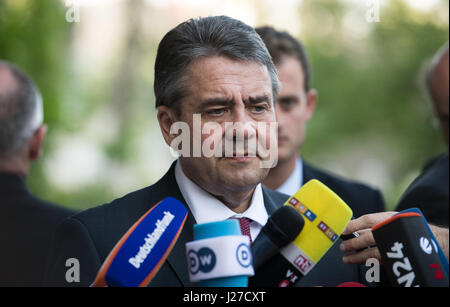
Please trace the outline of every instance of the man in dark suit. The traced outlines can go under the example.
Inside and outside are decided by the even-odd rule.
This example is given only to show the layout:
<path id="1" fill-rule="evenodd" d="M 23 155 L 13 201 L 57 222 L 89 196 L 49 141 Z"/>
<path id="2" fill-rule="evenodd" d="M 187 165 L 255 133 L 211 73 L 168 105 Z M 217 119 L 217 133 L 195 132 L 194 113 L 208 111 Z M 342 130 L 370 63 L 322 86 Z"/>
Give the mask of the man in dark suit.
<path id="1" fill-rule="evenodd" d="M 449 53 L 448 43 L 438 51 L 430 66 L 426 80 L 426 87 L 432 102 L 435 113 L 440 122 L 440 124 L 447 147 L 447 151 L 430 161 L 421 173 L 408 188 L 401 198 L 395 210 L 400 211 L 417 206 L 422 211 L 428 222 L 448 228 L 449 224 L 449 157 L 448 153 L 449 137 Z"/>
<path id="2" fill-rule="evenodd" d="M 446 152 L 431 160 L 422 172 L 407 189 L 400 199 L 396 209 L 398 211 L 416 207 L 422 211 L 429 224 L 429 226 L 447 257 L 449 253 L 449 164 L 448 147 Z M 426 88 L 440 123 L 446 144 L 449 145 L 449 125 L 448 121 L 449 111 L 449 55 L 448 42 L 436 54 L 427 72 L 426 79 Z M 360 237 L 341 243 L 341 248 L 346 254 L 344 261 L 350 264 L 363 263 L 369 258 L 382 259 L 377 248 L 366 248 L 376 244 L 370 230 L 373 226 L 392 216 L 395 212 L 382 213 L 365 215 L 350 222 L 345 231 L 350 233 L 356 231 L 360 233 Z M 355 252 L 362 249 L 363 251 Z"/>
<path id="3" fill-rule="evenodd" d="M 337 194 L 351 207 L 355 218 L 365 214 L 384 211 L 384 201 L 379 191 L 361 183 L 344 179 L 327 171 L 317 168 L 307 163 L 299 156 L 305 137 L 307 123 L 311 118 L 315 110 L 317 95 L 316 90 L 311 88 L 310 81 L 311 69 L 305 49 L 302 43 L 286 32 L 281 32 L 271 27 L 266 26 L 255 29 L 263 40 L 276 66 L 281 85 L 276 104 L 276 116 L 279 123 L 278 148 L 278 165 L 271 169 L 263 184 L 267 187 L 292 196 L 302 185 L 312 179 L 316 179 L 322 182 Z M 326 286 L 335 286 L 343 281 L 355 281 L 364 282 L 363 273 L 358 273 L 358 268 L 346 266 L 341 261 L 343 254 L 339 251 L 338 244 L 334 245 L 313 271 L 299 283 L 311 285 L 317 283 Z"/>
<path id="4" fill-rule="evenodd" d="M 32 195 L 27 188 L 25 180 L 29 173 L 30 163 L 39 158 L 44 137 L 47 129 L 43 123 L 42 99 L 33 81 L 18 68 L 4 61 L 0 61 L 0 244 L 1 248 L 0 257 L 0 286 L 39 286 L 43 283 L 46 262 L 52 236 L 57 224 L 74 212 L 38 199 Z"/>
<path id="5" fill-rule="evenodd" d="M 329 172 L 315 167 L 305 162 L 299 155 L 305 139 L 306 125 L 311 118 L 315 110 L 317 95 L 316 90 L 311 88 L 311 67 L 303 44 L 288 33 L 279 31 L 268 26 L 255 29 L 263 40 L 276 66 L 281 85 L 276 104 L 276 116 L 279 123 L 278 140 L 278 164 L 272 168 L 263 183 L 266 187 L 292 196 L 302 185 L 312 179 L 318 179 L 339 195 L 352 209 L 355 217 L 384 210 L 384 202 L 379 191 L 360 183 L 344 179 Z"/>
<path id="6" fill-rule="evenodd" d="M 151 282 L 149 286 L 190 286 L 185 251 L 185 243 L 193 240 L 193 224 L 224 220 L 230 218 L 250 218 L 249 231 L 254 240 L 267 221 L 269 215 L 283 204 L 288 196 L 262 188 L 261 183 L 276 159 L 272 154 L 271 148 L 276 149 L 276 139 L 272 133 L 276 123 L 274 102 L 278 89 L 278 80 L 275 67 L 262 41 L 253 28 L 237 20 L 225 16 L 191 19 L 179 25 L 167 33 L 159 44 L 155 65 L 155 89 L 157 116 L 164 139 L 180 156 L 163 178 L 153 185 L 127 195 L 108 204 L 87 210 L 68 219 L 58 229 L 48 271 L 48 285 L 73 286 L 86 286 L 91 283 L 108 254 L 121 237 L 142 215 L 165 197 L 171 196 L 185 204 L 189 211 L 185 225 L 167 260 Z M 71 258 L 78 260 L 80 267 L 80 280 L 71 283 L 66 278 L 66 261 Z M 256 148 L 250 144 L 262 144 Z"/>

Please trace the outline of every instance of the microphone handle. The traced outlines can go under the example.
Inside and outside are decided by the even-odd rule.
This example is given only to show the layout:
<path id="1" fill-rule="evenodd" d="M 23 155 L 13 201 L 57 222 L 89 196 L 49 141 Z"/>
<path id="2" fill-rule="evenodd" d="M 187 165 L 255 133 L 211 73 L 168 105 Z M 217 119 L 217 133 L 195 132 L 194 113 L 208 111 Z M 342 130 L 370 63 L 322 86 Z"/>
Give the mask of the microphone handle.
<path id="1" fill-rule="evenodd" d="M 274 244 L 266 234 L 265 232 L 261 232 L 254 242 L 251 247 L 253 258 L 253 266 L 255 271 L 259 268 L 271 258 L 276 255 L 279 251 L 279 247 Z"/>

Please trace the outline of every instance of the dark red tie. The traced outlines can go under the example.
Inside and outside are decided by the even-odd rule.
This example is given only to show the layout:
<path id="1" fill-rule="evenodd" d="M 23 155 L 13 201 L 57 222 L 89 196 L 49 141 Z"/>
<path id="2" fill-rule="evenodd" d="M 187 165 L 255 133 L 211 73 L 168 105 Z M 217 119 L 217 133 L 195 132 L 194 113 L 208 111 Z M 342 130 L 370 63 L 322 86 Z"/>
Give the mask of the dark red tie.
<path id="1" fill-rule="evenodd" d="M 250 232 L 250 224 L 252 221 L 251 219 L 244 217 L 240 218 L 234 218 L 232 219 L 236 219 L 239 221 L 240 227 L 242 234 L 248 236 L 250 240 L 250 244 L 252 244 L 252 240 Z"/>

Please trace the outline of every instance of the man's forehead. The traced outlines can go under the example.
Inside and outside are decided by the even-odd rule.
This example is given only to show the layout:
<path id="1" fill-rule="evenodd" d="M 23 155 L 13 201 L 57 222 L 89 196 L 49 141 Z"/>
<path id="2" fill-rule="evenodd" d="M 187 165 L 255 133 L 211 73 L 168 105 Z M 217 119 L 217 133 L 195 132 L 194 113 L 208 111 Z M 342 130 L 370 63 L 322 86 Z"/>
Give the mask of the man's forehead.
<path id="1" fill-rule="evenodd" d="M 262 64 L 255 62 L 236 60 L 231 59 L 221 56 L 215 56 L 213 57 L 201 57 L 190 64 L 187 70 L 188 77 L 193 78 L 197 78 L 203 81 L 211 81 L 222 80 L 228 77 L 242 78 L 245 80 L 250 80 L 254 81 L 259 79 L 261 81 L 270 81 L 270 77 L 266 66 Z"/>
<path id="2" fill-rule="evenodd" d="M 232 98 L 232 90 L 240 90 L 247 98 L 272 94 L 271 80 L 266 66 L 255 62 L 249 62 L 239 61 L 217 56 L 215 57 L 201 58 L 190 64 L 185 75 L 185 79 L 192 94 L 201 96 L 205 99 L 213 98 L 217 96 L 225 98 Z"/>
<path id="3" fill-rule="evenodd" d="M 300 62 L 297 58 L 290 56 L 283 56 L 280 61 L 280 62 L 276 64 L 276 67 L 280 81 L 281 83 L 285 82 L 289 80 L 297 83 L 302 86 L 303 86 L 305 75 L 304 77 L 304 72 Z"/>

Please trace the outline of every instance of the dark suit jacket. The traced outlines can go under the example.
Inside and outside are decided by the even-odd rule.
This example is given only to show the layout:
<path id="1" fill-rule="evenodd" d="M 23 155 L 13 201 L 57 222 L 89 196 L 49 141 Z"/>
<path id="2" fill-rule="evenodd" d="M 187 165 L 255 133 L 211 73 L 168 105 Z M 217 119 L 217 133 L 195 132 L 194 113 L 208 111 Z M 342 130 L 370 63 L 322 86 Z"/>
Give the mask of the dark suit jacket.
<path id="1" fill-rule="evenodd" d="M 384 201 L 382 195 L 379 191 L 361 183 L 344 179 L 340 177 L 314 167 L 309 164 L 304 162 L 303 165 L 303 182 L 305 183 L 312 179 L 316 179 L 322 182 L 332 190 L 345 201 L 347 205 L 352 209 L 354 218 L 357 218 L 366 214 L 385 211 Z"/>
<path id="2" fill-rule="evenodd" d="M 359 183 L 346 180 L 339 177 L 318 169 L 306 163 L 303 163 L 303 182 L 305 183 L 312 179 L 316 179 L 322 182 L 332 190 L 346 202 L 352 210 L 355 218 L 366 214 L 384 211 L 384 202 L 381 194 L 379 191 Z M 338 249 L 342 241 L 340 238 L 320 261 L 311 272 L 296 284 L 296 286 L 313 286 L 318 285 L 335 287 L 341 283 L 351 281 L 369 285 L 366 281 L 365 275 L 367 270 L 366 266 L 346 265 L 342 262 L 343 253 Z"/>
<path id="3" fill-rule="evenodd" d="M 410 208 L 417 207 L 422 211 L 428 222 L 438 225 L 448 227 L 449 225 L 449 156 L 448 152 L 441 155 L 429 162 L 422 172 L 412 183 L 407 189 L 401 198 L 395 210 L 400 211 Z"/>
<path id="4" fill-rule="evenodd" d="M 89 286 L 94 279 L 101 265 L 111 250 L 126 231 L 146 212 L 154 205 L 163 199 L 169 196 L 173 197 L 185 204 L 189 211 L 183 230 L 164 264 L 149 285 L 154 286 L 196 286 L 189 279 L 185 250 L 185 243 L 193 241 L 193 226 L 196 222 L 183 197 L 176 182 L 174 170 L 175 162 L 164 177 L 153 185 L 138 191 L 129 194 L 108 204 L 87 210 L 69 218 L 60 226 L 57 232 L 47 277 L 49 285 L 66 286 Z M 283 194 L 263 188 L 264 203 L 269 215 L 282 205 L 288 197 Z M 66 268 L 65 263 L 68 258 L 78 258 L 81 267 L 80 283 L 68 284 L 65 279 Z"/>
<path id="5" fill-rule="evenodd" d="M 52 236 L 58 223 L 75 212 L 40 200 L 32 196 L 26 186 L 24 178 L 19 175 L 0 173 L 0 286 L 39 286 L 43 284 L 45 268 Z"/>

